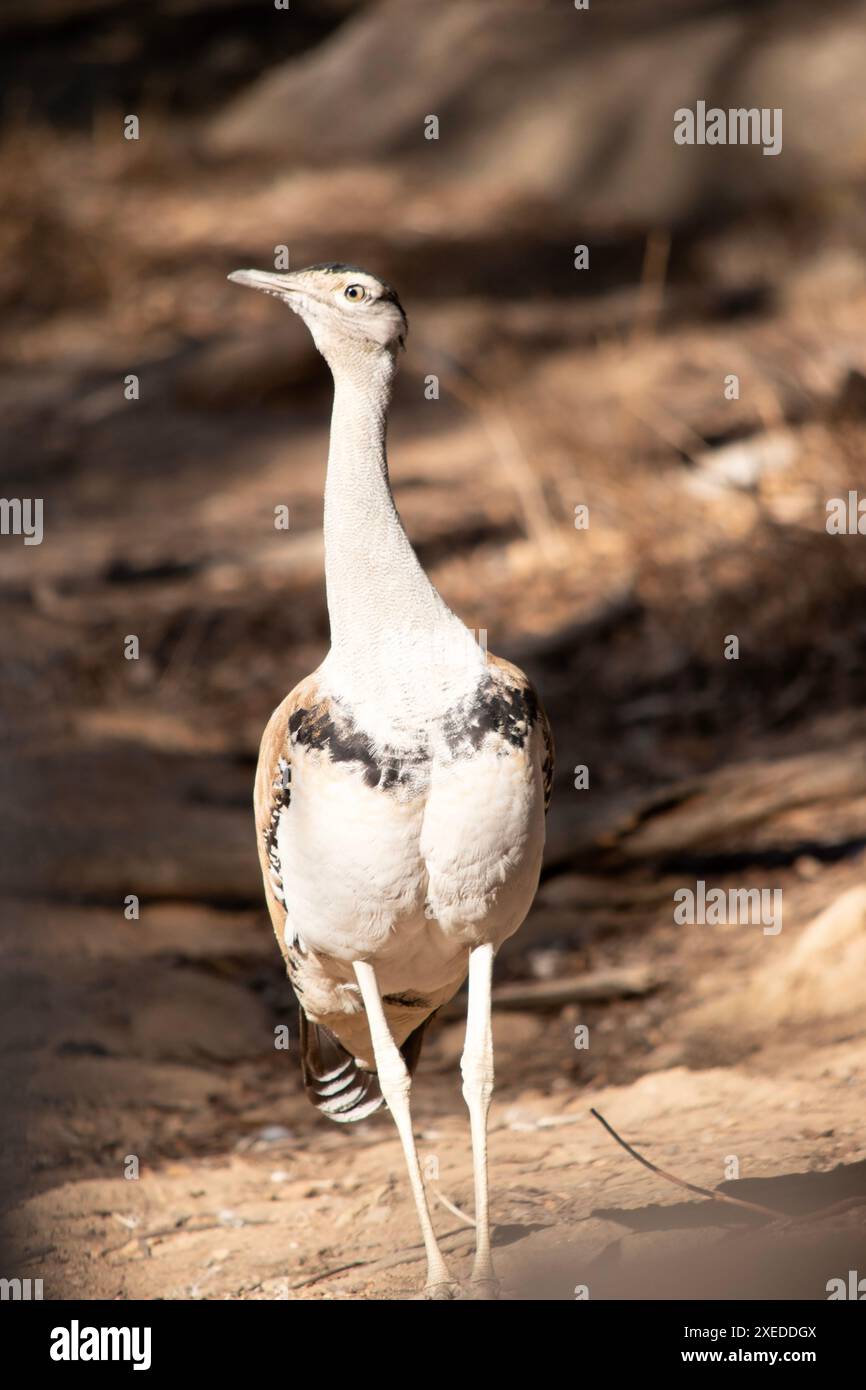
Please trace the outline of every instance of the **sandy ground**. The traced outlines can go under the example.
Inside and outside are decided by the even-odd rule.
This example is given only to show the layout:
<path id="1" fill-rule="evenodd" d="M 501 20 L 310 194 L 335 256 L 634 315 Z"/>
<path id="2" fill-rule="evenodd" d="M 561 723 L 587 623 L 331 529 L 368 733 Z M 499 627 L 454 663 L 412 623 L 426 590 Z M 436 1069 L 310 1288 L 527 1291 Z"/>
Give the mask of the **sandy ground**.
<path id="1" fill-rule="evenodd" d="M 13 1225 L 17 1272 L 44 1280 L 45 1297 L 134 1298 L 400 1298 L 413 1296 L 423 1276 L 423 1261 L 398 1142 L 387 1114 L 343 1130 L 317 1117 L 303 1095 L 292 1056 L 266 1046 L 275 1021 L 286 1018 L 287 995 L 261 915 L 160 907 L 137 923 L 119 923 L 115 912 L 66 909 L 48 914 L 20 904 L 16 917 L 18 978 L 8 1007 L 27 1062 L 27 1117 L 10 1156 L 20 1178 L 28 1154 L 38 1153 L 37 1191 L 16 1207 Z M 595 961 L 653 962 L 664 984 L 645 999 L 538 1012 L 498 1011 L 494 1030 L 499 1083 L 490 1118 L 496 1257 L 506 1297 L 568 1299 L 584 1284 L 592 1297 L 824 1297 L 827 1280 L 864 1264 L 863 1207 L 847 1207 L 817 1220 L 776 1223 L 681 1191 L 641 1167 L 615 1144 L 588 1111 L 593 1105 L 645 1156 L 682 1178 L 797 1217 L 866 1193 L 862 1103 L 866 1047 L 858 1021 L 800 1020 L 757 1042 L 742 1004 L 744 975 L 785 971 L 805 934 L 795 921 L 773 943 L 769 966 L 761 930 L 740 925 L 710 940 L 710 928 L 656 928 L 598 949 Z M 434 1025 L 414 1089 L 415 1125 L 430 1190 L 471 1212 L 471 1160 L 457 1072 L 463 1025 L 448 1017 Z M 435 1221 L 458 1277 L 468 1275 L 473 1232 L 437 1201 Z M 576 1020 L 590 1025 L 589 1049 L 573 1046 Z M 20 1053 L 5 1064 L 7 1088 L 20 1066 Z M 799 883 L 804 907 L 816 891 L 808 879 Z M 860 875 L 834 871 L 837 888 Z M 698 980 L 697 1005 L 684 983 Z"/>

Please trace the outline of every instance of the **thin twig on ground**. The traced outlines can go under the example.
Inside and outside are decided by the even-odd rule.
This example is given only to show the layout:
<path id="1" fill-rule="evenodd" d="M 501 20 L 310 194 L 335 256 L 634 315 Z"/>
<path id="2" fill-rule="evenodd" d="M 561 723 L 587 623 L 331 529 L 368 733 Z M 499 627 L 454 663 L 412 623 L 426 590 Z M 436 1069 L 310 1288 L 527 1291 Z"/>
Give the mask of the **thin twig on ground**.
<path id="1" fill-rule="evenodd" d="M 652 1172 L 679 1187 L 692 1193 L 720 1202 L 733 1205 L 763 1216 L 774 1221 L 786 1220 L 786 1213 L 730 1196 L 726 1194 L 697 1185 L 677 1177 L 645 1158 L 623 1139 L 597 1110 L 591 1107 L 590 1112 L 602 1125 L 620 1146 L 642 1165 Z"/>
<path id="2" fill-rule="evenodd" d="M 436 1198 L 447 1210 L 460 1219 L 467 1225 L 474 1228 L 476 1226 L 476 1222 L 474 1218 L 463 1211 L 439 1190 L 438 1188 L 431 1184 L 431 1190 Z"/>

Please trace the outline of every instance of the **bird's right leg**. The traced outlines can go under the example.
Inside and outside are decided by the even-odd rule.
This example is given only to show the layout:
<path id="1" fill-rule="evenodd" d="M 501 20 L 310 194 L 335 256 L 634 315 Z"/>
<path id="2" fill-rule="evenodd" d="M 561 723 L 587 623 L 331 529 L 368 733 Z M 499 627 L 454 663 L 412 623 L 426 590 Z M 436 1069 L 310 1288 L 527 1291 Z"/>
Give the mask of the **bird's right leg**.
<path id="1" fill-rule="evenodd" d="M 429 1212 L 412 1127 L 409 1100 L 411 1078 L 402 1056 L 392 1037 L 385 1015 L 374 969 L 368 962 L 354 962 L 354 969 L 366 1011 L 381 1091 L 394 1119 L 401 1140 L 427 1256 L 427 1275 L 424 1292 L 427 1299 L 447 1299 L 459 1296 L 459 1286 L 451 1277 L 436 1239 Z"/>

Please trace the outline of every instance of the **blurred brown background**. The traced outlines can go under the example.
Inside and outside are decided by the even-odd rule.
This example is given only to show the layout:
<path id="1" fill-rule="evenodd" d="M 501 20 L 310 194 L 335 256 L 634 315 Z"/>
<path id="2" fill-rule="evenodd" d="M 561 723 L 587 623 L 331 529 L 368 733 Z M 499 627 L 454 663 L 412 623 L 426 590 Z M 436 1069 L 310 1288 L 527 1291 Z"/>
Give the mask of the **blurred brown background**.
<path id="1" fill-rule="evenodd" d="M 590 1103 L 680 1175 L 714 1188 L 740 1160 L 740 1194 L 793 1212 L 866 1193 L 863 1099 L 866 985 L 866 539 L 826 534 L 826 501 L 866 487 L 866 5 L 615 0 L 579 13 L 570 3 L 294 1 L 287 13 L 255 0 L 14 0 L 3 7 L 0 264 L 2 495 L 44 498 L 44 543 L 0 537 L 2 627 L 5 1157 L 14 1244 L 11 1273 L 44 1277 L 47 1297 L 389 1297 L 415 1284 L 417 1266 L 390 1261 L 408 1216 L 399 1146 L 385 1117 L 346 1133 L 317 1120 L 272 1032 L 294 1009 L 262 905 L 249 799 L 258 738 L 273 705 L 322 658 L 327 640 L 320 531 L 330 381 L 302 326 L 279 306 L 225 283 L 237 266 L 270 267 L 281 244 L 295 267 L 329 259 L 360 264 L 397 285 L 411 323 L 390 430 L 394 495 L 423 560 L 451 606 L 537 681 L 555 728 L 558 768 L 543 889 L 529 922 L 501 955 L 492 1163 L 503 1272 L 518 1296 L 647 1295 L 647 1280 L 689 1297 L 742 1286 L 744 1262 L 771 1296 L 822 1297 L 826 1281 L 866 1258 L 862 1209 L 770 1239 L 749 1231 L 735 1269 L 712 1264 L 731 1231 L 713 1203 L 685 1203 L 629 1161 L 586 1114 Z M 472 1205 L 468 1131 L 458 1089 L 459 1008 L 432 1035 L 415 1090 L 416 1123 L 450 1200 Z M 783 889 L 785 929 L 674 926 L 673 892 L 702 878 L 716 886 Z M 673 112 L 697 102 L 783 109 L 783 149 L 675 146 Z M 440 1209 L 447 1244 L 462 1251 L 469 1233 Z M 141 1158 L 140 1181 L 121 1178 L 128 1154 Z M 274 530 L 276 505 L 291 508 L 291 530 Z M 126 635 L 140 637 L 140 660 L 123 659 Z M 577 1024 L 590 1025 L 590 1049 L 574 1049 Z M 127 115 L 139 116 L 140 139 L 122 138 Z M 123 917 L 127 894 L 140 898 L 140 920 Z M 723 658 L 727 635 L 740 638 L 739 661 Z M 574 789 L 576 765 L 589 766 L 589 790 Z M 140 378 L 140 400 L 124 399 L 127 375 Z"/>

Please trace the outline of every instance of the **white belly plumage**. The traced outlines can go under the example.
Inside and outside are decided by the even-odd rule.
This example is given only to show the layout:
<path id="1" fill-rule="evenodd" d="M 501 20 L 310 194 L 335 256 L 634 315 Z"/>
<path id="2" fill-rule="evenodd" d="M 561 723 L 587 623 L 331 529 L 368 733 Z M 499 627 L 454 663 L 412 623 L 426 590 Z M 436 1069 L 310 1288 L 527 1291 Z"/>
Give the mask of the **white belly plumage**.
<path id="1" fill-rule="evenodd" d="M 457 761 L 432 758 L 428 767 L 416 769 L 405 786 L 369 786 L 358 763 L 334 762 L 324 750 L 299 749 L 293 754 L 291 801 L 281 812 L 275 840 L 286 916 L 286 946 L 297 946 L 301 954 L 326 955 L 338 998 L 348 983 L 354 993 L 353 960 L 373 960 L 383 994 L 417 992 L 428 998 L 445 990 L 452 994 L 464 976 L 469 948 L 487 941 L 497 946 L 520 926 L 536 890 L 544 838 L 544 814 L 538 739 L 520 748 L 493 744 Z M 333 990 L 324 990 L 320 1003 L 330 1015 L 338 1001 Z M 305 986 L 305 1008 L 314 1006 Z"/>

